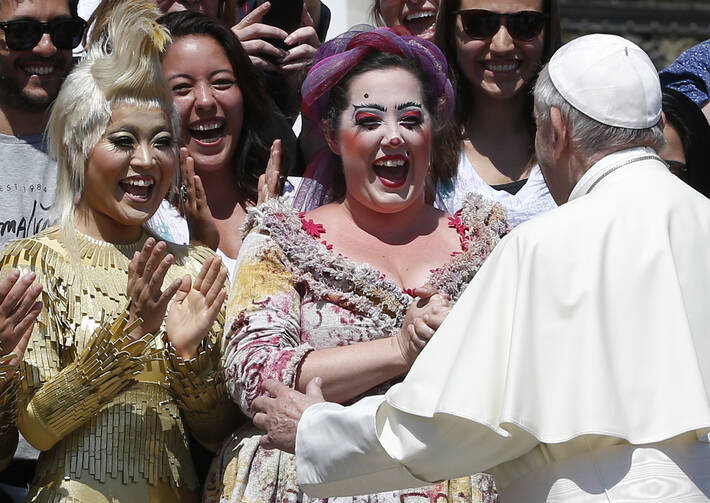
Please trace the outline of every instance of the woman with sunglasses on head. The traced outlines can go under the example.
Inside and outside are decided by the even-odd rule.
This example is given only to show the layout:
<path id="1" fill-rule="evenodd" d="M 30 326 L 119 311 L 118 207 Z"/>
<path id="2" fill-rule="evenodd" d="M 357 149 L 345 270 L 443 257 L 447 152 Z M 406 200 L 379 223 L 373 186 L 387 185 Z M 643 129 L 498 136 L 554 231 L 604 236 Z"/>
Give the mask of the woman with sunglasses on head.
<path id="1" fill-rule="evenodd" d="M 226 353 L 227 386 L 234 400 L 250 415 L 253 400 L 263 393 L 262 382 L 271 378 L 302 391 L 315 376 L 319 376 L 327 399 L 347 404 L 358 397 L 381 393 L 403 377 L 441 319 L 507 229 L 501 206 L 474 195 L 466 201 L 463 211 L 455 219 L 425 203 L 424 192 L 434 132 L 450 118 L 454 93 L 447 76 L 446 61 L 435 45 L 417 37 L 401 36 L 389 28 L 360 27 L 322 45 L 302 89 L 304 115 L 319 125 L 331 152 L 323 164 L 329 166 L 335 201 L 303 214 L 276 198 L 248 211 L 244 229 L 245 235 L 227 308 L 231 334 Z M 296 484 L 294 456 L 259 448 L 260 433 L 249 424 L 224 445 L 206 483 L 205 502 L 267 503 L 280 501 L 305 502 L 310 500 Z M 496 498 L 491 478 L 480 474 L 420 488 L 363 496 L 346 501 L 397 503 L 416 497 L 434 503 L 443 499 L 469 503 L 490 502 Z M 410 320 L 417 314 L 430 322 L 417 333 Z"/>
<path id="2" fill-rule="evenodd" d="M 456 104 L 454 118 L 437 141 L 432 172 L 436 182 L 435 205 L 452 213 L 456 212 L 468 193 L 475 192 L 500 202 L 505 208 L 509 223 L 514 226 L 540 213 L 556 207 L 536 162 L 534 148 L 535 129 L 531 90 L 539 69 L 549 59 L 560 43 L 560 28 L 556 0 L 441 0 L 436 32 L 436 42 L 450 62 L 456 89 Z"/>
<path id="3" fill-rule="evenodd" d="M 239 417 L 226 398 L 220 359 L 225 270 L 209 250 L 159 242 L 142 227 L 161 202 L 173 178 L 178 161 L 176 142 L 178 119 L 170 91 L 161 73 L 159 55 L 169 41 L 169 34 L 157 24 L 155 5 L 137 0 L 123 0 L 108 20 L 105 31 L 67 78 L 53 106 L 48 126 L 50 150 L 58 158 L 58 192 L 55 206 L 61 223 L 29 238 L 11 242 L 0 257 L 0 276 L 11 275 L 14 267 L 34 276 L 42 289 L 42 306 L 24 356 L 22 380 L 18 394 L 17 421 L 21 433 L 41 452 L 28 501 L 79 502 L 198 502 L 199 490 L 189 451 L 188 432 L 213 449 Z"/>

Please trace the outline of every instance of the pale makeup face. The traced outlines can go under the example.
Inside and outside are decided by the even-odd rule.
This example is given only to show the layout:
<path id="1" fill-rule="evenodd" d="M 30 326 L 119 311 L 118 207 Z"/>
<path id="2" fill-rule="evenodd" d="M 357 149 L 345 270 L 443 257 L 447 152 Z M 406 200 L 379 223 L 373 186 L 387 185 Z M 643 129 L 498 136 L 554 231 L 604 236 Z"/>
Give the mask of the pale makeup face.
<path id="1" fill-rule="evenodd" d="M 497 33 L 490 38 L 481 40 L 471 38 L 463 29 L 460 16 L 457 16 L 455 33 L 458 67 L 470 84 L 476 96 L 505 100 L 517 95 L 526 88 L 529 81 L 536 76 L 541 60 L 544 46 L 544 30 L 536 37 L 531 40 L 519 40 L 511 36 L 505 25 L 501 25 Z M 501 13 L 513 13 L 523 11 L 543 11 L 543 0 L 461 0 L 460 9 L 481 9 Z"/>
<path id="2" fill-rule="evenodd" d="M 191 35 L 177 39 L 171 44 L 162 61 L 163 71 L 171 87 L 176 105 L 180 114 L 181 124 L 181 144 L 186 146 L 194 159 L 196 168 L 201 175 L 228 167 L 238 144 L 242 127 L 244 108 L 243 97 L 230 62 L 223 48 L 211 37 L 204 35 Z"/>
<path id="3" fill-rule="evenodd" d="M 431 153 L 432 120 L 424 105 L 424 98 L 420 82 L 412 73 L 399 67 L 366 72 L 352 79 L 349 88 L 349 104 L 340 117 L 339 127 L 335 137 L 329 139 L 330 148 L 342 158 L 346 187 L 346 199 L 380 213 L 395 213 L 422 199 Z"/>
<path id="4" fill-rule="evenodd" d="M 156 211 L 168 190 L 178 162 L 176 143 L 171 133 L 168 119 L 162 110 L 124 104 L 113 107 L 111 119 L 103 136 L 90 155 L 84 172 L 84 188 L 79 205 L 80 210 L 93 216 L 99 228 L 101 224 L 128 227 L 140 226 Z"/>
<path id="5" fill-rule="evenodd" d="M 46 108 L 57 96 L 59 89 L 71 66 L 71 50 L 60 50 L 55 47 L 49 34 L 45 33 L 37 45 L 31 49 L 19 51 L 9 49 L 6 44 L 4 31 L 0 29 L 0 94 L 0 100 L 19 106 L 40 110 Z M 28 19 L 44 22 L 48 22 L 54 19 L 71 17 L 67 0 L 27 0 L 19 2 L 12 0 L 2 0 L 0 4 L 0 21 Z"/>
<path id="6" fill-rule="evenodd" d="M 412 34 L 423 38 L 432 42 L 434 35 L 434 31 L 436 19 L 439 7 L 439 0 L 379 0 L 380 11 L 385 22 L 388 27 L 400 25 L 407 27 Z"/>

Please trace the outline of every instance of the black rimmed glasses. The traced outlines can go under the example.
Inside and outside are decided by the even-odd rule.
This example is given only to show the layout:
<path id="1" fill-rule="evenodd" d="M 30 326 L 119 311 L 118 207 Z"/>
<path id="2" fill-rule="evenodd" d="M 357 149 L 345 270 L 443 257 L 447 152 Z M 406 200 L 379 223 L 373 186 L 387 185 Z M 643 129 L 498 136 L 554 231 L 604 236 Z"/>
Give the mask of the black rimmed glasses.
<path id="1" fill-rule="evenodd" d="M 528 41 L 538 36 L 545 26 L 546 14 L 536 11 L 522 11 L 511 13 L 501 13 L 480 9 L 466 9 L 453 11 L 461 17 L 463 29 L 472 39 L 484 40 L 493 37 L 499 30 L 501 25 L 505 26 L 511 37 L 523 41 Z"/>
<path id="2" fill-rule="evenodd" d="M 22 19 L 0 22 L 0 28 L 4 31 L 6 44 L 10 50 L 21 51 L 32 49 L 39 43 L 45 33 L 49 33 L 53 44 L 59 50 L 71 50 L 79 45 L 86 25 L 85 21 L 79 18 L 57 18 L 45 23 L 31 19 Z"/>

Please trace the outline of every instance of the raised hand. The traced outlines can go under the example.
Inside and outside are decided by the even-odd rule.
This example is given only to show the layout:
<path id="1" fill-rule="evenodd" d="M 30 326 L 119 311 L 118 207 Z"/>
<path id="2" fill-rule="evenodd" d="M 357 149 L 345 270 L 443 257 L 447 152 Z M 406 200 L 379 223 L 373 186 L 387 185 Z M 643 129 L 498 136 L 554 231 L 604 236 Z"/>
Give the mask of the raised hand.
<path id="1" fill-rule="evenodd" d="M 282 60 L 288 53 L 263 39 L 275 39 L 284 40 L 290 35 L 280 28 L 261 23 L 263 16 L 270 10 L 271 4 L 267 1 L 257 7 L 244 17 L 237 25 L 233 26 L 232 30 L 238 38 L 253 64 L 262 71 L 279 72 L 278 62 Z"/>
<path id="2" fill-rule="evenodd" d="M 270 156 L 265 173 L 259 176 L 258 185 L 258 199 L 257 204 L 260 204 L 271 198 L 278 196 L 279 188 L 279 180 L 281 168 L 281 140 L 277 139 L 273 141 L 270 151 Z"/>
<path id="3" fill-rule="evenodd" d="M 174 280 L 166 289 L 162 290 L 163 281 L 169 268 L 174 263 L 174 257 L 170 254 L 166 255 L 167 247 L 165 242 L 158 242 L 151 237 L 146 240 L 141 251 L 135 253 L 128 267 L 127 295 L 130 300 L 128 321 L 130 325 L 140 317 L 144 322 L 130 334 L 132 338 L 137 339 L 148 333 L 156 333 L 160 328 L 164 319 L 168 304 L 181 285 L 181 279 Z"/>
<path id="4" fill-rule="evenodd" d="M 448 297 L 427 286 L 418 288 L 414 292 L 417 298 L 409 305 L 402 327 L 394 338 L 405 362 L 410 366 L 429 341 L 450 310 L 451 306 Z"/>
<path id="5" fill-rule="evenodd" d="M 319 376 L 309 381 L 306 387 L 306 394 L 301 393 L 273 380 L 264 380 L 263 387 L 269 396 L 263 395 L 255 399 L 252 404 L 252 408 L 256 413 L 253 418 L 254 425 L 266 432 L 260 440 L 260 445 L 267 449 L 278 449 L 291 453 L 295 453 L 295 443 L 298 424 L 304 411 L 313 404 L 325 401 L 321 389 L 321 380 Z"/>
<path id="6" fill-rule="evenodd" d="M 204 245 L 216 251 L 219 244 L 219 232 L 207 203 L 206 195 L 200 177 L 194 173 L 194 159 L 190 156 L 187 148 L 183 147 L 180 150 L 180 165 L 182 182 L 179 191 L 180 205 L 188 224 L 191 243 Z"/>
<path id="7" fill-rule="evenodd" d="M 10 272 L 4 279 L 0 280 L 0 357 L 11 353 L 16 356 L 9 364 L 17 366 L 21 362 L 36 320 L 42 308 L 42 303 L 36 301 L 42 290 L 41 284 L 31 285 L 36 276 L 33 272 L 20 277 L 20 271 L 15 269 Z"/>
<path id="8" fill-rule="evenodd" d="M 300 80 L 304 75 L 303 69 L 312 62 L 316 50 L 320 47 L 321 43 L 315 30 L 313 21 L 304 2 L 301 19 L 301 27 L 295 30 L 285 38 L 284 42 L 289 48 L 287 53 L 280 61 L 280 69 L 289 83 L 296 88 L 300 90 L 301 82 Z"/>
<path id="9" fill-rule="evenodd" d="M 193 285 L 190 276 L 183 277 L 174 300 L 167 315 L 166 326 L 167 336 L 179 356 L 185 359 L 194 358 L 201 342 L 208 334 L 221 309 L 223 303 L 226 297 L 224 286 L 227 276 L 227 270 L 222 266 L 221 261 L 218 257 L 210 257 L 204 263 Z"/>

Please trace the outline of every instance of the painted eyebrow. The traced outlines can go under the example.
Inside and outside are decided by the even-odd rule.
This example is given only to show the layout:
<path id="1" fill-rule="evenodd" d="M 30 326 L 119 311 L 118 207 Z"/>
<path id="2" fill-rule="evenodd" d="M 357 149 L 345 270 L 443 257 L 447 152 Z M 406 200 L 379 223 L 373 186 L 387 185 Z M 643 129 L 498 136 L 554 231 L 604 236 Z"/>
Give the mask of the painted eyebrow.
<path id="1" fill-rule="evenodd" d="M 114 135 L 120 133 L 129 133 L 133 135 L 133 136 L 137 136 L 137 131 L 135 128 L 127 126 L 120 126 L 115 129 L 109 130 L 108 133 L 110 135 Z"/>
<path id="2" fill-rule="evenodd" d="M 170 130 L 167 126 L 159 126 L 154 129 L 151 135 L 151 137 L 155 137 L 161 133 L 169 133 L 171 137 L 172 136 L 172 132 Z"/>
<path id="3" fill-rule="evenodd" d="M 109 135 L 113 135 L 121 133 L 129 133 L 135 137 L 139 136 L 138 130 L 132 127 L 128 126 L 122 126 L 114 130 L 108 132 Z M 152 138 L 163 132 L 168 133 L 172 133 L 168 127 L 159 126 L 151 132 L 151 138 Z"/>
<path id="4" fill-rule="evenodd" d="M 423 108 L 421 104 L 414 102 L 410 101 L 396 106 L 396 110 L 400 111 L 406 108 Z"/>
<path id="5" fill-rule="evenodd" d="M 357 111 L 364 108 L 368 108 L 378 110 L 384 113 L 385 112 L 387 111 L 387 108 L 382 106 L 378 104 L 361 104 L 359 105 L 353 105 L 354 110 Z"/>

